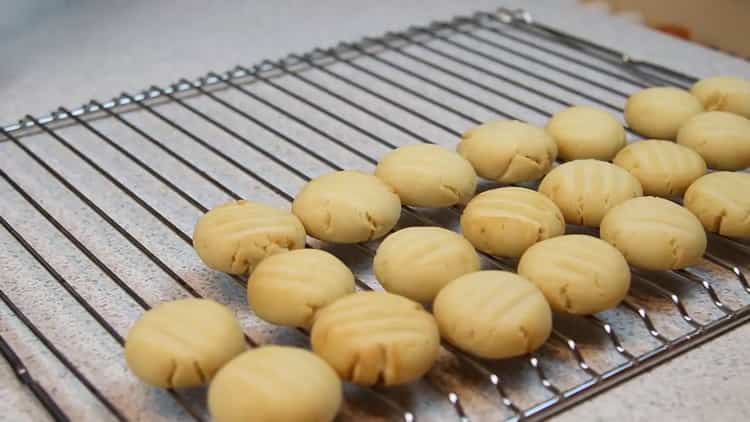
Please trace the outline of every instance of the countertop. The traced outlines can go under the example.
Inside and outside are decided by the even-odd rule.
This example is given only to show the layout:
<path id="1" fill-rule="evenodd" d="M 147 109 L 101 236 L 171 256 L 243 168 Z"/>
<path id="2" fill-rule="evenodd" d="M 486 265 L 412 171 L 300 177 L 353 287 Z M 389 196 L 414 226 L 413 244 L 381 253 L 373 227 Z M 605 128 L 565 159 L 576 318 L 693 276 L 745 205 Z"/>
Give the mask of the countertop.
<path id="1" fill-rule="evenodd" d="M 225 70 L 239 63 L 250 64 L 292 52 L 304 52 L 316 46 L 325 46 L 415 24 L 503 6 L 522 6 L 531 11 L 537 20 L 629 53 L 633 57 L 645 59 L 699 76 L 726 74 L 750 77 L 750 63 L 651 31 L 621 19 L 610 18 L 597 8 L 582 8 L 569 1 L 407 1 L 384 0 L 376 2 L 328 0 L 314 2 L 296 1 L 251 2 L 229 1 L 158 1 L 106 2 L 84 1 L 31 2 L 4 6 L 14 11 L 0 19 L 0 54 L 4 59 L 0 71 L 0 124 L 8 124 L 27 113 L 43 115 L 60 105 L 77 106 L 93 98 L 105 100 L 123 91 L 136 91 L 153 84 L 167 84 L 181 77 L 193 77 L 211 70 Z M 750 342 L 750 327 L 743 326 L 735 330 L 588 401 L 555 418 L 560 421 L 599 420 L 746 420 L 750 412 L 750 403 L 745 398 L 750 370 L 746 357 Z M 36 421 L 40 411 L 29 394 L 18 388 L 5 362 L 0 360 L 0 418 L 14 414 Z M 12 328 L 0 320 L 0 333 Z"/>

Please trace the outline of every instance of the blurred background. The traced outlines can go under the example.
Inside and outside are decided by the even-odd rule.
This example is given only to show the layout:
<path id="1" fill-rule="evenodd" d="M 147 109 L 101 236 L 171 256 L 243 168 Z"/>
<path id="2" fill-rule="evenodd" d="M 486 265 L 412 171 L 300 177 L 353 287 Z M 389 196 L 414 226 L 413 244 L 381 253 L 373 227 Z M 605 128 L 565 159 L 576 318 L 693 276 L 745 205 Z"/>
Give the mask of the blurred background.
<path id="1" fill-rule="evenodd" d="M 62 104 L 76 106 L 93 98 L 106 99 L 124 90 L 140 90 L 152 84 L 168 84 L 181 77 L 194 77 L 210 70 L 221 71 L 239 64 L 248 64 L 294 52 L 302 52 L 317 46 L 330 46 L 341 40 L 355 40 L 364 36 L 480 10 L 489 11 L 501 6 L 527 8 L 541 21 L 552 23 L 565 30 L 617 48 L 634 56 L 657 61 L 668 56 L 664 63 L 683 71 L 697 73 L 687 45 L 667 35 L 659 44 L 639 42 L 639 31 L 647 30 L 644 23 L 701 43 L 741 55 L 750 56 L 750 26 L 750 0 L 671 0 L 667 1 L 631 0 L 590 1 L 566 0 L 464 0 L 317 0 L 262 0 L 250 1 L 228 0 L 130 0 L 0 0 L 0 54 L 3 59 L 0 68 L 0 124 L 6 124 L 26 113 L 45 113 Z M 716 54 L 716 62 L 702 68 L 707 74 L 737 73 L 737 69 L 747 69 Z"/>

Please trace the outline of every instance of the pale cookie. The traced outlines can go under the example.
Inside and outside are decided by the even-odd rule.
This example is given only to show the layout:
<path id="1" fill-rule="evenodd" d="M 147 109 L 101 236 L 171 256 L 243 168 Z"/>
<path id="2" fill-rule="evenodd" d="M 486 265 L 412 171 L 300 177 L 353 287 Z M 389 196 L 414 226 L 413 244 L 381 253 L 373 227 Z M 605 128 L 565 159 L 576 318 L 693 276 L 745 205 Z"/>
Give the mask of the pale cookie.
<path id="1" fill-rule="evenodd" d="M 454 346 L 479 357 L 490 359 L 508 358 L 529 353 L 540 347 L 550 335 L 552 327 L 552 317 L 550 307 L 541 291 L 528 280 L 514 273 L 502 271 L 481 271 L 465 275 L 453 281 L 440 291 L 434 302 L 433 311 L 443 338 Z"/>
<path id="2" fill-rule="evenodd" d="M 695 181 L 688 189 L 684 198 L 684 206 L 696 215 L 707 231 L 733 237 L 750 238 L 750 173 L 726 172 L 722 171 L 708 174 Z"/>
<path id="3" fill-rule="evenodd" d="M 694 84 L 689 92 L 699 99 L 707 111 L 724 111 L 734 113 L 750 119 L 750 81 L 741 78 L 716 76 L 702 79 Z"/>
<path id="4" fill-rule="evenodd" d="M 218 372 L 208 391 L 208 408 L 214 422 L 330 422 L 334 420 L 342 401 L 342 384 L 337 375 L 322 359 L 307 350 L 282 346 L 264 346 L 246 352 L 234 359 Z"/>
<path id="5" fill-rule="evenodd" d="M 690 118 L 704 110 L 697 98 L 686 91 L 671 87 L 655 87 L 642 90 L 628 98 L 625 109 L 625 119 L 631 129 L 645 137 L 669 140 L 674 140 L 680 127 Z"/>
<path id="6" fill-rule="evenodd" d="M 314 249 L 302 249 L 269 257 L 259 264 L 248 280 L 247 292 L 249 305 L 259 317 L 274 324 L 309 328 L 317 311 L 338 298 L 354 292 L 354 277 L 350 269 L 335 256 L 325 251 Z"/>
<path id="7" fill-rule="evenodd" d="M 299 219 L 289 212 L 266 205 L 245 200 L 240 200 L 227 203 L 213 208 L 200 218 L 194 229 L 193 240 L 194 247 L 201 260 L 210 268 L 233 274 L 240 274 L 251 272 L 260 261 L 270 255 L 304 247 L 306 234 L 303 226 Z"/>
<path id="8" fill-rule="evenodd" d="M 608 210 L 625 200 L 644 195 L 639 181 L 625 170 L 610 163 L 592 159 L 568 161 L 555 168 L 544 178 L 539 186 L 539 192 L 551 199 L 560 209 L 567 223 L 597 227 Z"/>
<path id="9" fill-rule="evenodd" d="M 664 270 L 684 268 L 699 263 L 707 245 L 707 238 L 700 221 L 688 210 L 668 200 L 651 196 L 631 199 L 615 207 L 607 213 L 602 221 L 600 229 L 600 237 L 614 246 L 622 253 L 630 264 L 648 270 Z"/>
<path id="10" fill-rule="evenodd" d="M 387 291 L 404 296 L 419 302 L 430 303 L 443 286 L 461 275 L 480 270 L 479 258 L 473 246 L 462 236 L 450 230 L 438 227 L 410 227 L 395 232 L 385 238 L 378 248 L 374 260 L 374 272 L 379 282 Z"/>
<path id="11" fill-rule="evenodd" d="M 620 151 L 614 159 L 613 163 L 629 172 L 638 179 L 645 195 L 667 197 L 682 196 L 685 191 L 691 183 L 706 173 L 706 163 L 700 155 L 691 149 L 670 141 L 654 140 L 645 140 L 632 143 Z"/>
<path id="12" fill-rule="evenodd" d="M 302 221 L 308 234 L 321 240 L 339 243 L 358 243 L 380 238 L 389 232 L 395 225 L 400 217 L 401 205 L 399 198 L 394 192 L 392 188 L 375 176 L 357 171 L 338 171 L 315 178 L 305 185 L 293 202 L 292 211 Z"/>
<path id="13" fill-rule="evenodd" d="M 518 267 L 518 273 L 532 282 L 541 290 L 554 311 L 570 314 L 583 315 L 591 314 L 615 307 L 627 294 L 630 284 L 630 270 L 627 262 L 622 254 L 608 243 L 596 237 L 585 235 L 564 235 L 537 243 L 528 249 L 521 258 Z"/>
<path id="14" fill-rule="evenodd" d="M 593 159 L 609 161 L 626 143 L 626 135 L 622 124 L 611 114 L 603 110 L 587 106 L 574 106 L 556 113 L 549 121 L 546 126 L 546 131 L 555 139 L 558 149 L 558 156 L 562 159 L 567 161 L 579 159 Z"/>
<path id="15" fill-rule="evenodd" d="M 479 250 L 496 256 L 519 257 L 532 244 L 545 239 L 563 234 L 565 230 L 564 219 L 558 207 L 549 198 L 533 190 L 517 187 L 506 187 L 485 191 L 471 200 L 462 213 L 460 222 L 463 235 Z"/>
<path id="16" fill-rule="evenodd" d="M 477 182 L 477 176 L 471 164 L 457 153 L 440 146 L 425 144 L 417 144 L 400 147 L 388 153 L 380 160 L 375 171 L 375 175 L 393 188 L 403 204 L 421 207 L 448 207 L 459 204 L 465 204 L 475 193 Z"/>
<path id="17" fill-rule="evenodd" d="M 710 168 L 721 170 L 739 170 L 750 167 L 750 120 L 732 113 L 713 111 L 699 114 L 687 121 L 678 133 L 677 142 L 698 152 L 704 159 Z"/>
<path id="18" fill-rule="evenodd" d="M 312 349 L 330 364 L 344 380 L 363 385 L 373 385 L 381 382 L 385 385 L 396 385 L 411 382 L 421 377 L 432 367 L 437 358 L 440 347 L 439 333 L 434 318 L 421 305 L 406 298 L 385 292 L 371 292 L 356 293 L 339 299 L 318 312 L 311 334 Z"/>
<path id="19" fill-rule="evenodd" d="M 166 388 L 178 388 L 195 386 L 207 383 L 221 367 L 243 351 L 246 346 L 244 336 L 239 324 L 232 311 L 224 306 L 211 300 L 190 298 L 163 303 L 144 313 L 129 330 L 125 343 L 124 352 L 128 366 L 135 375 L 146 383 Z"/>
<path id="20" fill-rule="evenodd" d="M 499 120 L 482 124 L 467 131 L 463 136 L 457 148 L 458 152 L 471 163 L 478 175 L 484 178 L 504 183 L 514 183 L 539 179 L 549 171 L 557 157 L 557 147 L 554 140 L 544 130 L 528 124 L 517 121 Z"/>

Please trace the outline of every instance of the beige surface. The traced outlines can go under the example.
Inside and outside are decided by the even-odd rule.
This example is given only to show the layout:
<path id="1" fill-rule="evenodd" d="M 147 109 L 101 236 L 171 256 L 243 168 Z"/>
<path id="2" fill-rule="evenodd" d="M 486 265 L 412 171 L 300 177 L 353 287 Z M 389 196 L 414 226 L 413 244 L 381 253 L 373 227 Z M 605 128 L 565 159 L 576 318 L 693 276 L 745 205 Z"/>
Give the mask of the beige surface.
<path id="1" fill-rule="evenodd" d="M 734 113 L 750 119 L 750 81 L 745 79 L 734 77 L 718 76 L 701 79 L 692 86 L 690 92 L 699 99 L 707 111 L 724 111 Z"/>
<path id="2" fill-rule="evenodd" d="M 620 151 L 614 159 L 613 163 L 629 172 L 638 179 L 645 195 L 668 197 L 682 196 L 691 183 L 706 173 L 706 164 L 700 155 L 691 149 L 670 141 L 654 140 L 646 140 L 632 143 Z"/>
<path id="3" fill-rule="evenodd" d="M 477 182 L 477 175 L 469 162 L 453 151 L 441 146 L 425 144 L 413 144 L 398 148 L 388 153 L 381 159 L 376 168 L 375 175 L 393 188 L 403 204 L 421 207 L 447 207 L 468 202 L 475 193 Z"/>
<path id="4" fill-rule="evenodd" d="M 304 247 L 305 241 L 305 230 L 299 220 L 288 211 L 251 201 L 242 200 L 229 202 L 213 208 L 199 219 L 194 229 L 193 244 L 196 251 L 205 264 L 211 268 L 233 274 L 243 274 L 249 272 L 264 258 L 273 254 Z"/>
<path id="5" fill-rule="evenodd" d="M 550 198 L 560 209 L 567 223 L 598 227 L 603 217 L 609 209 L 631 198 L 641 196 L 643 192 L 639 181 L 626 171 L 610 163 L 597 160 L 590 159 L 570 161 L 555 168 L 542 180 L 539 186 L 539 192 Z"/>
<path id="6" fill-rule="evenodd" d="M 220 370 L 208 391 L 208 404 L 214 422 L 296 422 L 300 421 L 315 422 L 328 422 L 334 420 L 342 400 L 342 385 L 335 372 L 321 359 L 307 350 L 291 347 L 265 346 L 243 353 Z"/>
<path id="7" fill-rule="evenodd" d="M 607 213 L 602 221 L 600 231 L 601 238 L 610 243 L 622 252 L 630 264 L 642 268 L 652 270 L 662 270 L 684 268 L 700 262 L 707 245 L 706 235 L 701 224 L 695 216 L 686 209 L 666 199 L 649 196 L 631 199 L 615 207 Z"/>
<path id="8" fill-rule="evenodd" d="M 672 87 L 655 87 L 644 89 L 631 95 L 626 102 L 625 111 L 625 118 L 630 128 L 644 137 L 657 139 L 674 140 L 680 127 L 691 117 L 703 111 L 701 103 L 687 91 Z"/>
<path id="9" fill-rule="evenodd" d="M 693 183 L 687 191 L 684 198 L 684 206 L 696 215 L 707 231 L 718 233 L 726 236 L 750 238 L 750 174 L 735 172 L 715 172 L 704 176 Z"/>
<path id="10" fill-rule="evenodd" d="M 541 291 L 528 280 L 514 273 L 502 271 L 479 271 L 462 276 L 447 285 L 438 295 L 434 304 L 434 313 L 440 329 L 441 336 L 454 345 L 474 355 L 490 359 L 508 358 L 532 352 L 544 343 L 551 333 L 552 321 L 550 307 Z"/>
<path id="11" fill-rule="evenodd" d="M 380 284 L 387 290 L 393 293 L 402 295 L 419 302 L 428 303 L 432 301 L 442 287 L 457 277 L 480 269 L 479 257 L 473 246 L 462 236 L 450 230 L 438 227 L 410 227 L 395 232 L 385 238 L 378 248 L 373 263 L 374 272 Z"/>
<path id="12" fill-rule="evenodd" d="M 470 129 L 464 133 L 457 148 L 458 152 L 470 162 L 480 177 L 505 183 L 514 183 L 538 179 L 548 172 L 557 157 L 557 148 L 555 142 L 544 130 L 529 124 L 517 121 L 499 120 L 488 122 Z"/>
<path id="13" fill-rule="evenodd" d="M 588 106 L 574 106 L 555 113 L 544 129 L 554 138 L 558 148 L 558 155 L 562 160 L 569 161 L 579 159 L 595 159 L 607 161 L 611 160 L 619 150 L 626 145 L 626 135 L 622 124 L 610 113 L 604 110 Z"/>
<path id="14" fill-rule="evenodd" d="M 624 256 L 615 248 L 608 243 L 595 237 L 586 235 L 563 235 L 540 242 L 530 247 L 521 258 L 518 265 L 518 274 L 533 282 L 542 292 L 554 311 L 579 315 L 593 314 L 616 306 L 625 296 L 630 286 L 630 270 Z"/>
<path id="15" fill-rule="evenodd" d="M 350 269 L 337 257 L 325 251 L 316 249 L 302 249 L 268 257 L 259 264 L 248 280 L 248 301 L 255 314 L 266 321 L 280 325 L 309 328 L 317 311 L 342 296 L 353 293 L 355 289 L 354 277 Z"/>
<path id="16" fill-rule="evenodd" d="M 398 196 L 394 193 L 392 188 L 373 175 L 357 171 L 338 171 L 317 177 L 306 184 L 293 202 L 292 211 L 302 222 L 309 235 L 322 240 L 339 243 L 357 243 L 380 238 L 389 232 L 400 218 L 401 204 Z"/>
<path id="17" fill-rule="evenodd" d="M 319 312 L 312 329 L 311 342 L 314 352 L 322 357 L 334 368 L 342 379 L 361 385 L 371 385 L 381 382 L 387 386 L 409 383 L 423 376 L 434 364 L 440 348 L 438 328 L 432 315 L 425 311 L 421 305 L 403 297 L 385 292 L 360 292 L 340 299 Z"/>
<path id="18" fill-rule="evenodd" d="M 715 111 L 698 114 L 686 122 L 679 132 L 677 139 L 678 143 L 693 149 L 702 156 L 710 168 L 720 170 L 740 170 L 750 166 L 750 120 L 731 113 Z"/>
<path id="19" fill-rule="evenodd" d="M 460 223 L 463 235 L 479 250 L 498 256 L 519 257 L 532 244 L 545 239 L 563 234 L 565 230 L 564 219 L 558 207 L 547 197 L 533 190 L 517 187 L 508 187 L 489 190 L 477 195 L 467 206 L 462 213 Z"/>
<path id="20" fill-rule="evenodd" d="M 163 303 L 144 313 L 135 323 L 128 333 L 125 346 L 125 358 L 130 369 L 144 382 L 166 388 L 180 388 L 206 384 L 221 367 L 245 349 L 245 340 L 239 323 L 230 309 L 214 301 L 202 299 L 184 299 Z"/>

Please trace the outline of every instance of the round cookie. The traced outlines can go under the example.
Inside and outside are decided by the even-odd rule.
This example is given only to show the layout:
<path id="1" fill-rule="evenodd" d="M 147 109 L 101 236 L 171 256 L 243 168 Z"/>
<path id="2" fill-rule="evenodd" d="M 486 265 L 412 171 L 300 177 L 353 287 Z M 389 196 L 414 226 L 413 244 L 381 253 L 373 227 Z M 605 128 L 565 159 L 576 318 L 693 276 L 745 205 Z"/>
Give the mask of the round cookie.
<path id="1" fill-rule="evenodd" d="M 337 375 L 322 359 L 309 351 L 292 347 L 276 346 L 264 346 L 246 352 L 235 358 L 219 371 L 208 390 L 208 408 L 214 422 L 296 422 L 300 421 L 313 422 L 330 422 L 334 420 L 342 401 L 342 384 Z"/>
<path id="2" fill-rule="evenodd" d="M 539 192 L 551 199 L 560 209 L 567 223 L 598 227 L 605 214 L 614 206 L 629 199 L 644 195 L 639 181 L 625 170 L 608 162 L 590 159 L 566 162 L 555 168 L 544 178 L 539 186 Z"/>
<path id="3" fill-rule="evenodd" d="M 692 95 L 698 98 L 703 105 L 705 110 L 710 111 L 724 111 L 734 113 L 742 116 L 746 118 L 750 118 L 750 81 L 741 78 L 717 76 L 701 79 L 692 86 L 690 91 Z"/>
<path id="4" fill-rule="evenodd" d="M 477 356 L 489 359 L 509 358 L 529 353 L 540 347 L 550 335 L 552 327 L 552 317 L 549 305 L 541 291 L 531 282 L 516 274 L 503 271 L 481 271 L 465 275 L 453 281 L 440 291 L 434 302 L 433 311 L 443 338 L 458 348 Z"/>
<path id="5" fill-rule="evenodd" d="M 302 249 L 272 256 L 262 261 L 251 275 L 248 281 L 247 291 L 248 301 L 254 312 L 261 318 L 274 324 L 309 328 L 317 311 L 337 299 L 354 292 L 354 277 L 350 269 L 336 257 L 328 252 L 316 249 Z"/>
<path id="6" fill-rule="evenodd" d="M 593 159 L 609 161 L 626 143 L 626 135 L 622 124 L 611 114 L 603 110 L 587 106 L 574 106 L 555 113 L 546 126 L 546 131 L 555 139 L 558 149 L 558 156 L 562 159 L 567 161 L 579 159 Z"/>
<path id="7" fill-rule="evenodd" d="M 564 219 L 558 207 L 549 198 L 533 190 L 517 187 L 505 187 L 486 191 L 478 195 L 468 203 L 461 216 L 460 222 L 463 235 L 479 250 L 496 256 L 519 257 L 530 246 L 538 241 L 563 234 L 565 230 Z"/>
<path id="8" fill-rule="evenodd" d="M 403 204 L 421 207 L 448 207 L 460 204 L 465 204 L 475 193 L 477 181 L 477 176 L 471 164 L 457 153 L 440 146 L 425 144 L 417 144 L 400 147 L 390 152 L 381 159 L 376 168 L 375 175 L 393 188 Z"/>
<path id="9" fill-rule="evenodd" d="M 303 223 L 308 234 L 321 240 L 339 243 L 358 243 L 380 238 L 389 232 L 395 225 L 400 217 L 401 205 L 399 198 L 388 185 L 373 175 L 355 171 L 338 171 L 315 178 L 306 185 L 293 201 L 292 211 Z"/>
<path id="10" fill-rule="evenodd" d="M 465 132 L 457 148 L 458 152 L 471 163 L 478 175 L 484 178 L 504 183 L 514 183 L 539 179 L 550 170 L 557 156 L 557 147 L 554 140 L 544 130 L 528 124 L 517 121 L 499 120 L 482 124 Z"/>
<path id="11" fill-rule="evenodd" d="M 245 200 L 239 200 L 220 205 L 212 209 L 201 217 L 194 228 L 193 245 L 200 258 L 208 267 L 231 274 L 243 274 L 252 271 L 259 262 L 266 257 L 277 253 L 304 247 L 306 234 L 304 228 L 299 219 L 289 212 L 263 204 Z"/>
<path id="12" fill-rule="evenodd" d="M 704 159 L 710 168 L 721 170 L 739 170 L 750 167 L 750 120 L 732 113 L 713 111 L 699 114 L 688 120 L 678 133 L 677 142 L 698 152 Z"/>
<path id="13" fill-rule="evenodd" d="M 473 246 L 462 236 L 450 230 L 438 227 L 410 227 L 391 233 L 378 247 L 374 260 L 374 272 L 379 282 L 387 291 L 407 297 L 413 300 L 425 303 L 431 302 L 440 289 L 449 282 L 461 275 L 480 270 L 479 258 Z"/>
<path id="14" fill-rule="evenodd" d="M 432 367 L 437 358 L 440 347 L 440 338 L 435 320 L 421 305 L 408 299 L 391 293 L 370 291 L 357 293 L 341 298 L 319 311 L 312 328 L 311 341 L 313 350 L 333 367 L 342 379 L 361 385 L 373 385 L 380 382 L 387 386 L 408 383 L 421 377 Z"/>
<path id="15" fill-rule="evenodd" d="M 136 376 L 147 383 L 166 388 L 179 388 L 206 384 L 223 365 L 246 349 L 244 335 L 232 311 L 224 306 L 211 300 L 190 298 L 163 303 L 145 312 L 130 329 L 126 337 L 124 351 L 127 364 Z"/>
<path id="16" fill-rule="evenodd" d="M 627 99 L 625 110 L 625 118 L 630 128 L 645 137 L 659 139 L 674 140 L 680 127 L 691 117 L 703 111 L 702 105 L 696 98 L 686 91 L 671 87 L 654 87 L 641 90 Z"/>
<path id="17" fill-rule="evenodd" d="M 554 311 L 570 314 L 581 315 L 591 314 L 615 307 L 626 295 L 629 289 L 631 276 L 629 266 L 623 255 L 615 248 L 608 243 L 596 237 L 585 235 L 565 235 L 539 242 L 528 249 L 521 258 L 518 265 L 518 273 L 532 282 L 540 289 Z"/>
<path id="18" fill-rule="evenodd" d="M 731 237 L 750 238 L 750 174 L 746 173 L 721 171 L 708 174 L 695 181 L 688 189 L 684 197 L 684 206 L 696 215 L 707 231 Z"/>
<path id="19" fill-rule="evenodd" d="M 614 159 L 613 163 L 629 172 L 638 179 L 645 195 L 668 197 L 681 196 L 691 183 L 706 173 L 706 164 L 700 155 L 691 149 L 670 141 L 654 140 L 645 140 L 632 143 L 620 151 Z"/>
<path id="20" fill-rule="evenodd" d="M 666 199 L 648 196 L 628 200 L 610 210 L 601 222 L 600 237 L 617 248 L 631 265 L 649 270 L 664 270 L 685 268 L 700 262 L 707 245 L 707 238 L 700 221 L 688 210 Z"/>

